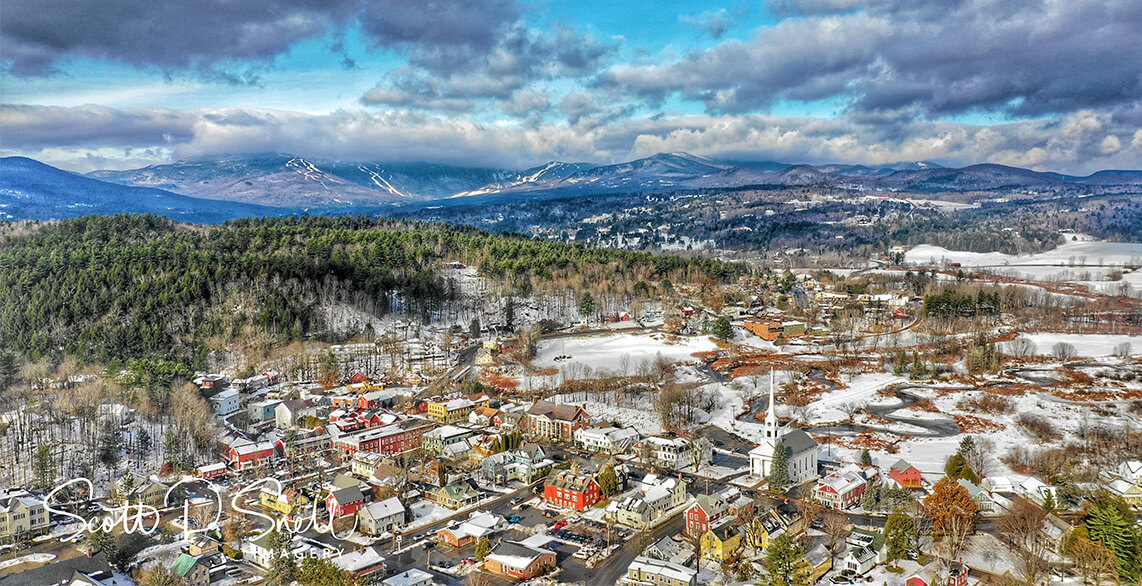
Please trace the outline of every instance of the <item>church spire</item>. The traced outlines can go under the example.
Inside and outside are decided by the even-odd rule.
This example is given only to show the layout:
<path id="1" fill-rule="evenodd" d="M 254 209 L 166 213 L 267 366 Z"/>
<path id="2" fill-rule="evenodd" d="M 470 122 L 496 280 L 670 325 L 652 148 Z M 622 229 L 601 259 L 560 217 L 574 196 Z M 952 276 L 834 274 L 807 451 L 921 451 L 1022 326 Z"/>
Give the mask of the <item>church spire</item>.
<path id="1" fill-rule="evenodd" d="M 771 446 L 775 443 L 779 435 L 779 423 L 776 415 L 775 408 L 774 372 L 771 368 L 770 379 L 770 389 L 769 404 L 764 424 L 766 442 Z"/>

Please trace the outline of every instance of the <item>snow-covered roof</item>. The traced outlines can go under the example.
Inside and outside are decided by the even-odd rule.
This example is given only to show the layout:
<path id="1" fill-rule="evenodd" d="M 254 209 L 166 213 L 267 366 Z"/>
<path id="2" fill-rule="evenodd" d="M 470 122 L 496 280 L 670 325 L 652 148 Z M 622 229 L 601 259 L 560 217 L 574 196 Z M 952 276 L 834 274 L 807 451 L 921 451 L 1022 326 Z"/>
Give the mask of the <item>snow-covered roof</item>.
<path id="1" fill-rule="evenodd" d="M 355 573 L 363 571 L 383 563 L 384 559 L 373 547 L 366 547 L 360 550 L 351 551 L 334 558 L 331 561 L 341 569 L 351 573 Z"/>
<path id="2" fill-rule="evenodd" d="M 397 515 L 403 515 L 405 509 L 403 505 L 397 497 L 391 497 L 391 498 L 378 502 L 371 503 L 362 511 L 373 519 L 381 519 Z"/>
<path id="3" fill-rule="evenodd" d="M 493 560 L 504 566 L 516 569 L 525 569 L 541 556 L 545 554 L 554 554 L 554 552 L 546 549 L 533 547 L 515 542 L 506 541 L 498 544 L 493 551 L 485 559 Z"/>
<path id="4" fill-rule="evenodd" d="M 647 557 L 639 556 L 634 559 L 630 564 L 629 569 L 637 570 L 641 572 L 664 576 L 676 580 L 689 583 L 696 576 L 697 570 L 682 565 Z"/>
<path id="5" fill-rule="evenodd" d="M 423 570 L 413 568 L 390 577 L 382 581 L 382 584 L 386 586 L 419 586 L 423 584 L 429 584 L 433 582 L 433 575 Z"/>

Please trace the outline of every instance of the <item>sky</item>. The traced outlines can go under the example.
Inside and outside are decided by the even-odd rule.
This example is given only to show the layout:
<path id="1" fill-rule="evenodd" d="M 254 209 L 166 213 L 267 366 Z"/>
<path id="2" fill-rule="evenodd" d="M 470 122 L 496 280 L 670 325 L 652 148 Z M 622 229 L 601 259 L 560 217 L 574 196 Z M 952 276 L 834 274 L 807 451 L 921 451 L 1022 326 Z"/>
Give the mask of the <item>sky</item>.
<path id="1" fill-rule="evenodd" d="M 7 0 L 0 5 L 0 156 L 24 155 L 71 170 L 124 169 L 220 154 L 286 152 L 320 160 L 415 161 L 520 169 L 553 160 L 612 163 L 675 150 L 721 159 L 872 165 L 924 160 L 957 167 L 987 162 L 1082 175 L 1102 169 L 1142 169 L 1142 3 L 1137 0 L 776 0 L 744 2 L 489 0 Z"/>

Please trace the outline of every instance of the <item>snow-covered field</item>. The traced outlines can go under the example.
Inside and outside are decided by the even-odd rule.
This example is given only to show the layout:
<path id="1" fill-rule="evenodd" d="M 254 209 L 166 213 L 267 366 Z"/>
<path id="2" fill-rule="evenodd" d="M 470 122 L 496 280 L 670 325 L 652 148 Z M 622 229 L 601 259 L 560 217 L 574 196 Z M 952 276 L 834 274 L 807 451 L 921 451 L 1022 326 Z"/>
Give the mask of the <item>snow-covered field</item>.
<path id="1" fill-rule="evenodd" d="M 628 370 L 632 371 L 641 364 L 656 361 L 659 356 L 670 362 L 685 362 L 693 360 L 691 353 L 716 349 L 715 344 L 706 337 L 673 338 L 663 334 L 634 335 L 630 334 L 606 334 L 597 336 L 589 336 L 542 341 L 538 344 L 536 356 L 531 363 L 537 368 L 553 367 L 562 368 L 578 364 L 597 370 L 606 370 L 622 376 L 624 359 Z M 570 360 L 556 361 L 558 356 L 570 356 Z"/>
<path id="2" fill-rule="evenodd" d="M 982 253 L 963 251 L 955 251 L 933 245 L 918 245 L 905 253 L 905 262 L 918 265 L 952 263 L 959 263 L 964 267 L 986 267 L 998 273 L 1022 276 L 1027 278 L 1047 280 L 1078 279 L 1085 273 L 1100 280 L 1110 270 L 1118 270 L 1125 266 L 1142 264 L 1142 243 L 1126 243 L 1099 241 L 1080 235 L 1067 235 L 1077 237 L 1052 250 L 1035 254 L 1018 256 L 995 252 Z"/>
<path id="3" fill-rule="evenodd" d="M 1033 333 L 1020 336 L 1029 340 L 1035 345 L 1034 355 L 1051 355 L 1055 344 L 1061 342 L 1073 344 L 1076 348 L 1077 356 L 1093 358 L 1111 356 L 1120 344 L 1127 343 L 1131 345 L 1130 356 L 1142 355 L 1142 340 L 1138 336 L 1122 335 L 1091 334 Z M 1004 343 L 1005 347 L 1010 347 L 1010 343 Z"/>

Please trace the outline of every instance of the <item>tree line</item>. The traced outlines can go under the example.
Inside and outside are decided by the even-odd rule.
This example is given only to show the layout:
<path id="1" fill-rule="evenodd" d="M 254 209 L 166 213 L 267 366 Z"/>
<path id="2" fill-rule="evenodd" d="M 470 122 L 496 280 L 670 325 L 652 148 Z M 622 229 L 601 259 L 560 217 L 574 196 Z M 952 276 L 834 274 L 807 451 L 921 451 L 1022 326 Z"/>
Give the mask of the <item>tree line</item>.
<path id="1" fill-rule="evenodd" d="M 695 276 L 725 282 L 748 272 L 743 265 L 710 260 L 601 249 L 510 235 L 494 235 L 472 228 L 427 223 L 353 217 L 299 217 L 242 219 L 211 227 L 178 224 L 156 215 L 87 216 L 5 233 L 0 248 L 0 347 L 23 354 L 33 361 L 64 356 L 107 363 L 117 359 L 150 358 L 171 360 L 202 369 L 208 338 L 233 339 L 252 332 L 268 332 L 281 342 L 327 335 L 320 307 L 342 303 L 378 316 L 394 312 L 421 316 L 426 320 L 458 294 L 457 284 L 442 276 L 441 264 L 452 259 L 480 269 L 485 278 L 517 284 L 585 275 L 594 283 L 617 279 Z"/>

